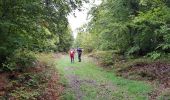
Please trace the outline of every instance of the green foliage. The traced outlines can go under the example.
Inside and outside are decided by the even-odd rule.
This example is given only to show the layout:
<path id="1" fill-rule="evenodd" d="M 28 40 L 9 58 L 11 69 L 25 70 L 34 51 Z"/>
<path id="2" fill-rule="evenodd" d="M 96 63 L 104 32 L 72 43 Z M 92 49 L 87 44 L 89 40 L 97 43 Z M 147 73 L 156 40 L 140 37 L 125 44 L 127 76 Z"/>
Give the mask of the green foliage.
<path id="1" fill-rule="evenodd" d="M 136 46 L 131 48 L 127 51 L 127 55 L 131 55 L 136 53 L 140 50 L 139 46 Z"/>
<path id="2" fill-rule="evenodd" d="M 75 100 L 76 99 L 75 94 L 71 91 L 65 91 L 65 93 L 61 96 L 61 100 Z"/>
<path id="3" fill-rule="evenodd" d="M 21 71 L 28 69 L 26 68 L 33 67 L 35 65 L 36 57 L 35 59 L 34 53 L 28 52 L 30 51 L 24 51 L 18 50 L 12 53 L 14 54 L 6 59 L 8 60 L 3 64 L 3 70 L 10 71 L 18 71 L 16 70 Z"/>
<path id="4" fill-rule="evenodd" d="M 155 60 L 161 57 L 161 53 L 156 52 L 152 52 L 147 55 L 152 59 Z"/>
<path id="5" fill-rule="evenodd" d="M 68 23 L 67 16 L 71 11 L 77 8 L 80 8 L 83 2 L 87 2 L 89 0 L 81 0 L 83 1 L 77 0 L 64 1 L 60 0 L 30 0 L 32 1 L 24 0 L 17 1 L 7 0 L 0 0 L 0 54 L 0 69 L 2 69 L 2 63 L 6 64 L 4 65 L 5 69 L 11 70 L 15 69 L 14 66 L 22 65 L 23 66 L 29 66 L 26 64 L 22 64 L 26 62 L 30 63 L 34 59 L 29 58 L 29 55 L 26 55 L 23 51 L 19 51 L 22 53 L 18 55 L 16 55 L 12 52 L 14 52 L 21 49 L 22 50 L 38 52 L 64 51 L 64 52 L 68 51 L 70 46 L 71 46 L 73 39 L 70 28 Z M 18 63 L 19 60 L 23 60 L 19 62 Z M 17 60 L 15 61 L 12 60 Z"/>
<path id="6" fill-rule="evenodd" d="M 96 53 L 92 53 L 90 56 L 95 58 L 99 60 L 101 65 L 106 66 L 113 65 L 114 64 L 114 60 L 115 60 L 113 56 L 113 52 L 111 51 L 97 51 Z"/>
<path id="7" fill-rule="evenodd" d="M 78 34 L 77 38 L 74 42 L 73 47 L 79 47 L 83 48 L 84 51 L 82 52 L 88 53 L 92 52 L 92 51 L 94 48 L 94 41 L 91 35 L 91 34 L 84 32 L 82 32 Z"/>
<path id="8" fill-rule="evenodd" d="M 88 33 L 88 36 L 83 36 L 78 36 L 76 41 L 79 41 L 79 45 L 80 43 L 84 48 L 88 45 L 83 45 L 87 43 L 90 45 L 90 49 L 95 51 L 96 49 L 99 50 L 115 50 L 120 51 L 118 52 L 122 54 L 126 54 L 129 56 L 133 55 L 136 56 L 143 56 L 153 52 L 153 51 L 158 52 L 160 52 L 160 54 L 169 53 L 170 47 L 170 25 L 169 27 L 170 21 L 170 7 L 168 6 L 169 2 L 170 1 L 164 0 L 107 0 L 102 2 L 102 4 L 96 7 L 93 7 L 91 11 L 88 13 L 92 15 L 92 19 L 89 24 L 83 27 L 83 28 L 88 30 L 83 33 Z M 154 59 L 159 58 L 160 55 L 154 54 Z M 78 35 L 82 34 L 80 30 Z M 89 42 L 87 41 L 94 41 L 89 44 Z M 80 37 L 81 37 L 82 40 L 80 42 Z M 90 40 L 87 39 L 86 37 L 90 38 Z M 86 40 L 86 43 L 82 42 Z"/>

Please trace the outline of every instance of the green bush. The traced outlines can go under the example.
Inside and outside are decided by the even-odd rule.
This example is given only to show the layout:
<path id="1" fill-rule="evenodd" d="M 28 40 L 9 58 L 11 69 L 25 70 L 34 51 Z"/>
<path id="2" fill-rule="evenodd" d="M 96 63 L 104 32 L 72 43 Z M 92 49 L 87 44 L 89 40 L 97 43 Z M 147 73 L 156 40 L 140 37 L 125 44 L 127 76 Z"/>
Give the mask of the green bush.
<path id="1" fill-rule="evenodd" d="M 156 51 L 150 53 L 149 52 L 147 56 L 154 60 L 159 59 L 160 58 L 162 54 L 158 52 L 154 52 Z"/>
<path id="2" fill-rule="evenodd" d="M 115 57 L 114 59 L 115 55 L 114 56 L 113 51 L 97 51 L 97 52 L 90 54 L 90 56 L 97 59 L 98 61 L 99 59 L 100 64 L 103 66 L 109 66 L 114 64 Z"/>
<path id="3" fill-rule="evenodd" d="M 35 63 L 36 59 L 36 58 L 32 52 L 28 51 L 17 50 L 11 55 L 13 56 L 7 57 L 7 59 L 5 63 L 3 63 L 3 65 L 2 70 L 7 71 L 23 71 L 28 68 L 31 67 L 33 67 Z"/>

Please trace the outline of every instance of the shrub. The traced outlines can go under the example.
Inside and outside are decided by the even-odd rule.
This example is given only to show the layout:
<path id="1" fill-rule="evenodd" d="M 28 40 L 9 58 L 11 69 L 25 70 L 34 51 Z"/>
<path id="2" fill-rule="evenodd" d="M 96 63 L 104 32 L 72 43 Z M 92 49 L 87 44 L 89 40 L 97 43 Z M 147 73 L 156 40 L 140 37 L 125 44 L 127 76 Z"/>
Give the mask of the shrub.
<path id="1" fill-rule="evenodd" d="M 36 58 L 33 53 L 29 51 L 27 51 L 23 50 L 25 51 L 17 50 L 13 52 L 12 56 L 9 57 L 8 56 L 6 61 L 7 62 L 3 63 L 3 68 L 1 68 L 5 71 L 23 71 L 28 68 L 31 67 L 33 67 L 35 63 L 36 59 Z"/>
<path id="2" fill-rule="evenodd" d="M 121 58 L 123 57 L 113 51 L 98 51 L 89 55 L 90 56 L 97 59 L 98 61 L 99 59 L 100 64 L 103 66 L 110 66 L 114 65 L 114 63 L 124 58 Z"/>
<path id="3" fill-rule="evenodd" d="M 162 54 L 158 52 L 154 52 L 156 51 L 150 53 L 149 52 L 147 56 L 154 60 L 159 59 L 160 58 Z"/>

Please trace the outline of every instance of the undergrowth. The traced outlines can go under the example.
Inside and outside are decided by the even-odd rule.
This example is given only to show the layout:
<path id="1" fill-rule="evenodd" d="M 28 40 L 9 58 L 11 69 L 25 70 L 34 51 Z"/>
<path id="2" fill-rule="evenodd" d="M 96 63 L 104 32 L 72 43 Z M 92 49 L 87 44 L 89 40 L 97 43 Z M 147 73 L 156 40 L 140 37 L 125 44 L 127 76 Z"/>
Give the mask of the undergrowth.
<path id="1" fill-rule="evenodd" d="M 55 62 L 54 54 L 47 54 L 41 53 L 43 54 L 35 54 L 35 56 L 37 60 L 35 67 L 31 67 L 26 69 L 27 70 L 21 71 L 23 72 L 13 71 L 12 73 L 8 73 L 8 75 L 9 77 L 7 86 L 6 86 L 4 95 L 0 96 L 0 99 L 4 100 L 8 99 L 9 100 L 33 100 L 42 99 L 42 95 L 43 96 L 46 89 L 48 89 L 48 87 L 47 87 L 52 76 L 55 71 L 56 73 L 56 69 L 54 68 Z M 53 83 L 54 85 L 56 84 L 57 86 L 57 83 Z M 27 55 L 29 55 L 28 53 Z"/>
<path id="2" fill-rule="evenodd" d="M 132 80 L 136 80 L 148 82 L 152 82 L 153 86 L 157 89 L 161 87 L 159 86 L 163 85 L 164 88 L 162 89 L 161 93 L 157 93 L 155 90 L 157 97 L 154 97 L 161 100 L 163 100 L 170 99 L 169 92 L 166 92 L 166 90 L 170 85 L 169 83 L 170 81 L 168 78 L 170 74 L 169 73 L 170 56 L 168 55 L 159 54 L 155 53 L 149 53 L 148 55 L 141 57 L 130 57 L 126 58 L 125 56 L 122 56 L 113 52 L 103 51 L 99 51 L 101 52 L 95 52 L 88 55 L 94 59 L 95 59 L 94 61 L 98 63 L 99 61 L 99 65 L 103 67 L 106 71 L 106 69 L 114 72 L 117 76 L 119 76 Z"/>

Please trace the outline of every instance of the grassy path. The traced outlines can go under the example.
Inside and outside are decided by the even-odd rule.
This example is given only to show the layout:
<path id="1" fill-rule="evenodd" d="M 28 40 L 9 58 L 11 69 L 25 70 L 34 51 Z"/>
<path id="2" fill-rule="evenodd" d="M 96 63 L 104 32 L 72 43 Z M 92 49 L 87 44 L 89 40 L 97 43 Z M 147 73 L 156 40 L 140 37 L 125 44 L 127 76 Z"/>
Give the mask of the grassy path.
<path id="1" fill-rule="evenodd" d="M 68 56 L 63 56 L 57 63 L 56 67 L 62 75 L 61 82 L 66 85 L 65 94 L 64 92 L 63 99 L 66 100 L 148 100 L 148 94 L 151 90 L 152 88 L 150 85 L 143 82 L 135 81 L 130 80 L 119 77 L 113 74 L 115 73 L 113 72 L 107 71 L 97 66 L 91 61 L 86 58 L 87 57 L 83 58 L 83 62 L 76 62 L 73 64 L 70 63 Z"/>

